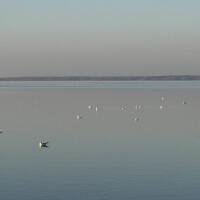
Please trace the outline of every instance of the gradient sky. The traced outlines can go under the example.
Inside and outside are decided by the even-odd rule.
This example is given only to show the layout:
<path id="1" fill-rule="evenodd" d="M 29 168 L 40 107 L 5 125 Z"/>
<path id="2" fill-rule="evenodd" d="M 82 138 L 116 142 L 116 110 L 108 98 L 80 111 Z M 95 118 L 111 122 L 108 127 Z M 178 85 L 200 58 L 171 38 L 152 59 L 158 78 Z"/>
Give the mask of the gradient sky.
<path id="1" fill-rule="evenodd" d="M 9 76 L 63 76 L 90 75 L 97 76 L 158 75 L 200 75 L 200 0 L 0 0 L 0 77 Z"/>

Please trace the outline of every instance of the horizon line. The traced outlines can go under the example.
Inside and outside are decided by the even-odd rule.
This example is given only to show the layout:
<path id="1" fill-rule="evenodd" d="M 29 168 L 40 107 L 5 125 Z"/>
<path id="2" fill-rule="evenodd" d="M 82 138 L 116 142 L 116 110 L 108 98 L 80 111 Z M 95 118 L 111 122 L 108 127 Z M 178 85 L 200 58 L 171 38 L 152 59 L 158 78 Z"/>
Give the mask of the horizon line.
<path id="1" fill-rule="evenodd" d="M 182 81 L 180 80 L 185 81 L 189 80 L 194 81 L 200 81 L 200 75 L 161 75 L 157 76 L 153 75 L 149 76 L 34 76 L 8 77 L 0 77 L 0 81 Z"/>

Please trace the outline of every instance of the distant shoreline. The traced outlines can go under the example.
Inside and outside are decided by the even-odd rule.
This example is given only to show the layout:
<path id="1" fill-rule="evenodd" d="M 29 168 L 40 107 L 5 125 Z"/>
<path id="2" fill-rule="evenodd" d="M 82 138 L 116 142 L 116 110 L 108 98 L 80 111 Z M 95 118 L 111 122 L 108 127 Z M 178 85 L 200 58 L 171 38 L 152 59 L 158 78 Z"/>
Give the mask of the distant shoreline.
<path id="1" fill-rule="evenodd" d="M 63 77 L 57 76 L 48 76 L 28 77 L 4 77 L 0 78 L 0 81 L 200 81 L 200 75 L 177 75 L 172 76 L 170 75 L 168 76 L 61 76 Z"/>

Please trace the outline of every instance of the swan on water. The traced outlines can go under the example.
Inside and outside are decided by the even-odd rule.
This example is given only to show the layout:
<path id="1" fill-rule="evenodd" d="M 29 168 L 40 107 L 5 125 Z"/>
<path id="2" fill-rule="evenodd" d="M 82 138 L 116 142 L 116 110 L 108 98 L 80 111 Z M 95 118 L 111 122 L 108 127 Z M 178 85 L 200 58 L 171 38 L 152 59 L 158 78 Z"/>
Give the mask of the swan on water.
<path id="1" fill-rule="evenodd" d="M 97 113 L 100 109 L 101 108 L 96 107 L 96 111 Z"/>
<path id="2" fill-rule="evenodd" d="M 125 110 L 125 107 L 122 107 L 122 110 Z"/>
<path id="3" fill-rule="evenodd" d="M 160 109 L 163 109 L 164 107 L 165 106 L 160 106 Z"/>

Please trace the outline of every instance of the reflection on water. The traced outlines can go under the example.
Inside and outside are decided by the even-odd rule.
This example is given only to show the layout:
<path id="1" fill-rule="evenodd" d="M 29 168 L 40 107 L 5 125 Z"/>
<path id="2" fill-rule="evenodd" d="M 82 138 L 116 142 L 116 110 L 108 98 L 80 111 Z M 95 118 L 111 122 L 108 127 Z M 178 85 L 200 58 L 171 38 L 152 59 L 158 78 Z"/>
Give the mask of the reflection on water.
<path id="1" fill-rule="evenodd" d="M 0 186 L 0 198 L 5 199 L 65 199 L 83 199 L 87 200 L 102 199 L 148 199 L 152 200 L 159 199 L 198 199 L 200 195 L 199 187 L 200 183 L 200 159 L 199 155 L 200 149 L 200 125 L 199 121 L 200 115 L 200 95 L 199 88 L 172 88 L 168 89 L 148 88 L 56 88 L 0 88 L 0 127 L 3 133 L 0 138 L 0 175 L 1 179 Z M 38 147 L 38 141 L 50 141 L 52 147 L 45 151 L 41 151 Z M 77 116 L 81 116 L 83 120 L 77 120 Z"/>

